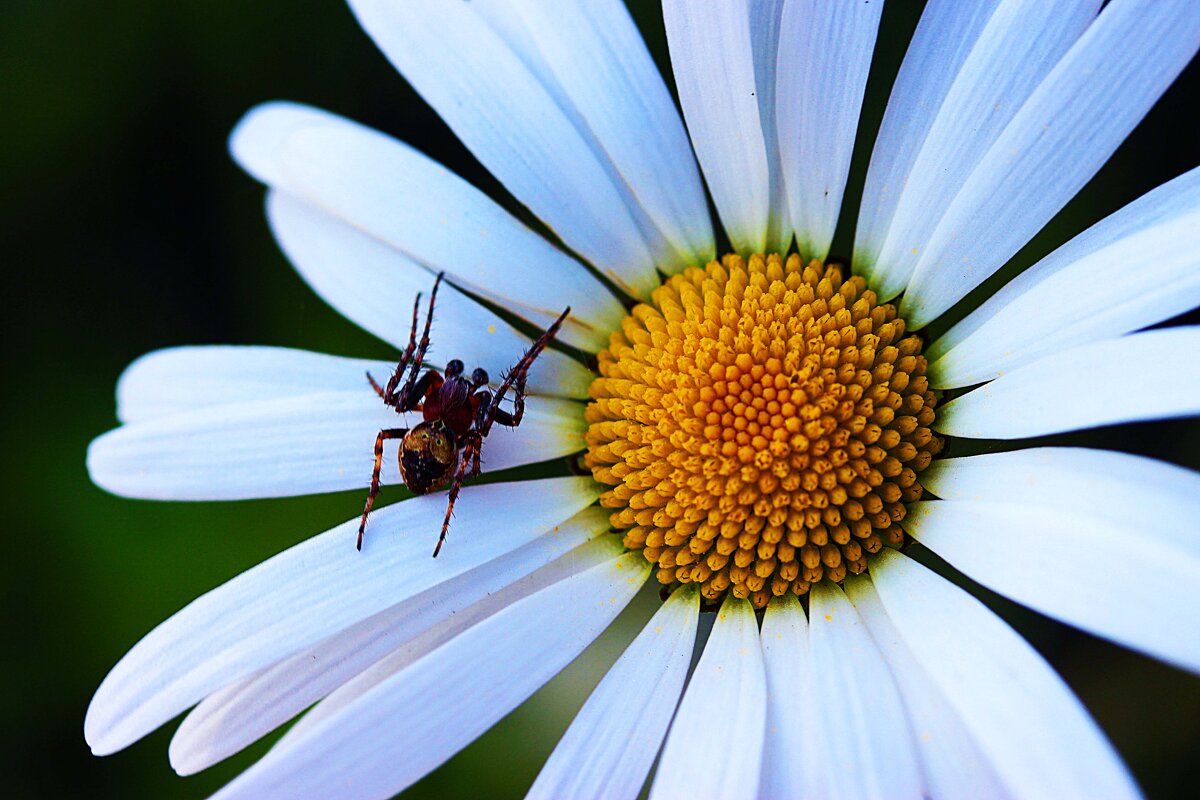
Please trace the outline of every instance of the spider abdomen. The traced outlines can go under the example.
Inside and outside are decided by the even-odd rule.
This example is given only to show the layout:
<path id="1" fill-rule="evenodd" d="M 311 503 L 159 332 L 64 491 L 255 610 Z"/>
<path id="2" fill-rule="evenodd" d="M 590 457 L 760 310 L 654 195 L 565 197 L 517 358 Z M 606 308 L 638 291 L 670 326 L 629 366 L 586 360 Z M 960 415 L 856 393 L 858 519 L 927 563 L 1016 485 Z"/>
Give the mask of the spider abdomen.
<path id="1" fill-rule="evenodd" d="M 427 494 L 445 485 L 453 474 L 459 459 L 457 444 L 453 431 L 439 420 L 422 422 L 410 430 L 403 438 L 398 456 L 401 475 L 407 487 L 416 495 Z"/>

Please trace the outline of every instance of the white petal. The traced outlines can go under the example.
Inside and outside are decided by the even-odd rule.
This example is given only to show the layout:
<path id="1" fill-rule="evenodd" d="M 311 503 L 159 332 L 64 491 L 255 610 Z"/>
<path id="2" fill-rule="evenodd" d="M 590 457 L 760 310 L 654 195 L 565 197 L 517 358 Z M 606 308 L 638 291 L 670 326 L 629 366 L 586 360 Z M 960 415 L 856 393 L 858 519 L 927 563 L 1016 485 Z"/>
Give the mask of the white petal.
<path id="1" fill-rule="evenodd" d="M 214 691 L 266 667 L 394 605 L 532 541 L 592 502 L 597 494 L 591 482 L 577 477 L 471 487 L 460 496 L 450 543 L 437 560 L 428 556 L 445 512 L 445 498 L 439 495 L 417 497 L 375 511 L 361 553 L 354 548 L 357 518 L 279 554 L 194 601 L 142 639 L 110 672 L 92 700 L 85 723 L 85 736 L 96 754 L 107 754 L 123 748 Z"/>
<path id="2" fill-rule="evenodd" d="M 663 0 L 663 13 L 672 66 L 683 112 L 695 151 L 720 217 L 735 251 L 744 254 L 763 251 L 767 241 L 771 194 L 771 176 L 758 102 L 750 7 L 740 0 L 699 4 L 686 0 Z"/>
<path id="3" fill-rule="evenodd" d="M 93 481 L 110 492 L 128 497 L 181 500 L 223 500 L 291 496 L 368 487 L 371 476 L 374 444 L 380 429 L 412 426 L 421 419 L 418 412 L 400 415 L 386 407 L 367 385 L 358 391 L 314 394 L 200 408 L 119 427 L 99 437 L 89 446 L 87 464 Z M 496 427 L 483 445 L 483 464 L 489 472 L 563 456 L 582 449 L 584 424 L 581 405 L 571 401 L 531 396 L 520 428 Z M 381 478 L 384 484 L 401 483 L 394 442 L 386 443 Z"/>
<path id="4" fill-rule="evenodd" d="M 280 191 L 336 218 L 321 223 L 316 212 L 307 212 L 324 230 L 298 240 L 347 239 L 347 247 L 384 266 L 377 268 L 393 275 L 409 272 L 408 282 L 429 282 L 431 273 L 444 270 L 455 281 L 544 326 L 570 304 L 573 316 L 560 335 L 582 344 L 594 341 L 593 327 L 606 327 L 620 319 L 620 303 L 581 265 L 524 226 L 476 188 L 414 149 L 365 126 L 300 104 L 276 102 L 253 108 L 234 130 L 228 145 L 243 169 Z M 399 313 L 383 329 L 359 323 L 402 347 L 408 340 L 408 313 Z M 339 267 L 349 259 L 334 260 Z"/>
<path id="5" fill-rule="evenodd" d="M 756 616 L 750 602 L 730 596 L 723 604 L 706 645 L 672 723 L 650 791 L 650 799 L 696 797 L 717 797 L 727 800 L 756 797 L 760 773 L 766 710 L 766 681 Z"/>
<path id="6" fill-rule="evenodd" d="M 122 423 L 140 422 L 205 407 L 322 393 L 361 390 L 366 383 L 365 373 L 388 376 L 396 364 L 387 362 L 346 358 L 308 351 L 278 347 L 217 345 L 174 347 L 151 352 L 138 358 L 122 373 L 117 385 L 117 415 Z"/>
<path id="7" fill-rule="evenodd" d="M 593 505 L 555 528 L 552 537 L 542 537 L 455 578 L 448 580 L 206 697 L 183 721 L 171 741 L 170 758 L 173 768 L 182 775 L 193 774 L 241 750 L 379 662 L 414 661 L 486 617 L 531 593 L 620 554 L 619 542 L 609 537 L 597 541 L 593 539 L 608 529 L 607 516 Z M 307 723 L 315 711 L 303 718 Z"/>
<path id="8" fill-rule="evenodd" d="M 856 131 L 883 3 L 820 2 L 816 0 L 788 0 L 783 9 L 778 57 L 777 124 L 788 207 L 802 257 L 825 260 L 837 222 L 854 144 Z"/>
<path id="9" fill-rule="evenodd" d="M 1139 333 L 1064 349 L 1018 368 L 940 407 L 934 427 L 947 435 L 977 438 L 1019 438 L 1074 430 L 1124 422 L 1186 416 L 1200 413 L 1200 361 L 1193 356 L 1200 351 L 1200 326 L 1184 326 Z"/>
<path id="10" fill-rule="evenodd" d="M 1094 19 L 1100 4 L 1097 0 L 1060 4 L 1034 0 L 1002 0 L 981 30 L 977 16 L 967 21 L 961 17 L 972 13 L 960 8 L 954 17 L 936 8 L 938 22 L 952 22 L 954 33 L 978 38 L 946 47 L 939 33 L 934 47 L 948 50 L 946 55 L 931 56 L 919 51 L 918 57 L 934 60 L 933 86 L 923 90 L 906 83 L 896 101 L 938 103 L 930 109 L 897 106 L 897 114 L 916 121 L 912 137 L 923 136 L 919 148 L 911 151 L 912 163 L 887 165 L 897 173 L 883 179 L 898 182 L 885 188 L 899 194 L 879 250 L 867 257 L 887 274 L 882 296 L 890 297 L 902 290 L 924 255 L 933 232 L 974 169 L 1030 95 Z M 946 65 L 942 58 L 960 65 L 951 85 L 940 95 Z M 911 145 L 901 135 L 889 130 L 888 147 Z M 957 50 L 964 45 L 971 49 L 964 59 Z M 925 126 L 922 121 L 927 115 L 936 117 Z"/>
<path id="11" fill-rule="evenodd" d="M 302 105 L 272 102 L 250 111 L 231 134 L 231 149 L 243 168 L 273 187 L 300 198 L 388 246 L 434 273 L 444 270 L 453 281 L 544 328 L 569 304 L 573 315 L 559 335 L 566 341 L 590 349 L 601 348 L 624 314 L 619 302 L 585 268 L 516 220 L 468 182 L 404 144 L 356 123 Z M 396 311 L 401 327 L 410 317 L 407 310 Z"/>
<path id="12" fill-rule="evenodd" d="M 377 280 L 358 289 L 358 296 L 377 287 L 379 273 L 390 276 L 408 272 L 408 282 L 429 283 L 430 272 L 413 268 L 423 264 L 445 272 L 466 288 L 544 328 L 570 305 L 572 318 L 561 333 L 569 341 L 593 347 L 614 323 L 621 308 L 610 292 L 576 262 L 522 225 L 473 187 L 416 152 L 375 132 L 349 125 L 338 127 L 307 128 L 286 139 L 283 158 L 300 196 L 334 216 L 315 231 L 293 230 L 293 238 L 303 247 L 315 249 L 325 263 L 319 265 L 326 273 L 349 263 L 350 257 L 332 258 L 342 248 L 368 261 L 362 269 Z M 318 265 L 300 263 L 305 254 L 287 241 L 275 208 L 270 206 L 272 227 L 306 278 Z M 408 314 L 394 309 L 394 327 L 403 331 L 400 344 L 408 343 Z M 352 282 L 356 275 L 334 275 L 339 283 Z"/>
<path id="13" fill-rule="evenodd" d="M 284 746 L 275 749 L 219 792 L 216 798 L 288 798 L 305 797 L 388 798 L 415 782 L 484 732 L 568 664 L 600 634 L 633 597 L 649 573 L 649 566 L 639 553 L 629 553 L 564 580 L 508 606 L 381 683 Z"/>
<path id="14" fill-rule="evenodd" d="M 692 586 L 678 589 L 653 617 L 595 689 L 547 761 L 528 794 L 527 798 L 615 800 L 619 798 L 637 798 L 662 742 L 684 686 L 695 643 L 698 622 L 699 594 Z"/>
<path id="15" fill-rule="evenodd" d="M 763 800 L 801 796 L 806 774 L 819 769 L 820 758 L 808 734 L 814 727 L 808 692 L 811 686 L 811 677 L 808 667 L 808 624 L 797 598 L 790 593 L 772 601 L 764 616 L 761 631 L 761 643 L 767 680 L 767 707 L 765 737 L 758 797 Z"/>
<path id="16" fill-rule="evenodd" d="M 470 3 L 424 0 L 396 3 L 383 0 L 351 0 L 351 5 L 360 23 L 395 67 L 442 118 L 485 167 L 569 246 L 593 263 L 624 289 L 642 297 L 657 284 L 653 255 L 608 167 L 573 121 L 538 78 Z"/>
<path id="17" fill-rule="evenodd" d="M 428 300 L 435 278 L 431 273 L 394 248 L 290 195 L 272 190 L 267 197 L 267 215 L 278 242 L 296 268 L 318 295 L 349 319 L 403 351 L 408 344 L 412 325 L 411 311 L 418 292 L 422 298 L 418 318 L 418 337 L 428 309 Z M 530 346 L 530 340 L 494 313 L 445 282 L 439 288 L 433 320 L 428 360 L 440 365 L 458 356 L 470 361 L 468 369 L 482 365 L 496 381 Z M 577 361 L 550 347 L 539 356 L 529 373 L 529 387 L 543 393 L 585 397 L 593 375 Z M 568 327 L 579 328 L 579 323 L 567 323 Z"/>
<path id="18" fill-rule="evenodd" d="M 339 686 L 295 722 L 276 743 L 275 748 L 286 749 L 347 707 L 455 636 L 538 589 L 540 585 L 548 585 L 620 556 L 626 552 L 618 536 L 605 537 L 578 548 L 547 567 L 535 577 L 527 578 L 485 598 L 457 616 L 452 624 L 427 631 L 416 639 L 389 653 Z"/>
<path id="19" fill-rule="evenodd" d="M 1200 557 L 1200 535 L 1195 534 L 1196 520 L 1200 518 L 1200 473 L 1152 459 L 1118 452 L 1084 448 L 1044 447 L 936 460 L 921 475 L 921 484 L 940 499 L 962 501 L 1010 501 L 1031 505 L 1095 513 L 1140 535 L 1154 538 L 1164 545 L 1182 548 L 1193 558 Z"/>
<path id="20" fill-rule="evenodd" d="M 751 48 L 754 64 L 757 102 L 769 172 L 770 188 L 766 239 L 763 251 L 785 253 L 790 247 L 792 236 L 792 226 L 788 208 L 779 141 L 777 90 L 777 66 L 781 56 L 780 49 L 781 21 L 785 0 L 749 0 Z"/>
<path id="21" fill-rule="evenodd" d="M 880 261 L 879 256 L 917 156 L 960 69 L 1001 0 L 980 0 L 973 2 L 958 0 L 928 0 L 894 83 L 871 157 L 856 227 L 853 263 L 856 271 L 864 274 L 881 299 L 891 299 L 906 286 L 911 267 Z"/>
<path id="22" fill-rule="evenodd" d="M 1098 338 L 1124 334 L 1174 316 L 1200 304 L 1200 171 L 1199 167 L 1158 188 L 1084 232 L 1016 278 L 926 350 L 934 385 L 947 388 L 966 386 L 988 380 L 1054 350 Z"/>
<path id="23" fill-rule="evenodd" d="M 1019 496 L 1008 502 L 982 501 L 937 501 L 910 504 L 904 530 L 972 579 L 1047 615 L 1200 673 L 1200 645 L 1195 632 L 1200 629 L 1200 557 L 1186 548 L 1173 546 L 1160 535 L 1141 535 L 1139 530 L 1106 518 L 1102 506 L 1058 508 L 1020 503 Z M 1116 590 L 1132 582 L 1131 591 Z M 1195 531 L 1178 532 L 1187 537 Z"/>
<path id="24" fill-rule="evenodd" d="M 671 271 L 710 260 L 714 257 L 713 233 L 704 191 L 687 135 L 673 101 L 625 5 L 619 0 L 565 0 L 556 3 L 473 0 L 473 5 L 541 81 L 604 163 L 651 246 L 658 267 Z"/>
<path id="25" fill-rule="evenodd" d="M 174 347 L 151 352 L 135 360 L 122 374 L 117 385 L 117 416 L 122 423 L 136 423 L 205 407 L 332 392 L 362 391 L 368 373 L 383 381 L 395 368 L 395 362 L 348 358 L 295 349 L 263 346 L 215 345 Z M 548 383 L 568 387 L 573 369 L 549 374 L 536 366 L 548 356 L 562 356 L 554 351 L 544 351 L 531 373 L 531 383 L 540 376 L 543 390 Z"/>
<path id="26" fill-rule="evenodd" d="M 901 798 L 922 796 L 921 778 L 908 713 L 900 697 L 893 674 L 855 608 L 837 585 L 823 582 L 811 588 L 809 615 L 810 718 L 821 721 L 811 726 L 807 735 L 822 754 L 818 770 L 805 775 L 806 796 L 836 798 Z"/>
<path id="27" fill-rule="evenodd" d="M 1031 95 L 970 174 L 923 250 L 900 311 L 913 328 L 920 328 L 941 314 L 1007 261 L 1089 181 L 1200 48 L 1200 19 L 1191 0 L 1113 0 Z"/>
<path id="28" fill-rule="evenodd" d="M 292 134 L 310 127 L 338 127 L 356 124 L 339 116 L 315 107 L 284 101 L 274 101 L 261 104 L 247 112 L 237 124 L 229 136 L 229 149 L 234 159 L 247 173 L 268 186 L 294 191 L 298 190 L 282 159 L 283 151 L 282 146 Z"/>
<path id="29" fill-rule="evenodd" d="M 1114 750 L 1076 697 L 1029 644 L 972 596 L 896 551 L 885 549 L 870 564 L 873 583 L 896 631 L 930 679 L 938 686 L 1013 797 L 1029 798 L 1098 797 L 1138 797 L 1138 791 Z"/>
<path id="30" fill-rule="evenodd" d="M 891 670 L 910 718 L 916 747 L 920 757 L 926 796 L 940 799 L 959 798 L 974 800 L 1007 797 L 1006 792 L 976 743 L 940 690 L 917 662 L 888 616 L 868 576 L 850 576 L 845 582 L 845 589 Z"/>

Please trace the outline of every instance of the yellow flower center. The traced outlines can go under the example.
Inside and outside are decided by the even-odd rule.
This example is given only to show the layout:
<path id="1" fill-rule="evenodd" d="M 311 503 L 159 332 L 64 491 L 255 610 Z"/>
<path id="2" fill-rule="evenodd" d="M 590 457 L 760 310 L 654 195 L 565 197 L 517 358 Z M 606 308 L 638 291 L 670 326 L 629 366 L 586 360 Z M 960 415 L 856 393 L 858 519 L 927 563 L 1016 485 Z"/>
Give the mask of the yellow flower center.
<path id="1" fill-rule="evenodd" d="M 665 586 L 695 582 L 708 600 L 718 601 L 729 592 L 760 607 L 788 590 L 800 596 L 822 578 L 837 581 L 868 569 L 868 554 L 903 544 L 905 505 L 923 494 L 917 477 L 943 445 L 931 430 L 937 398 L 924 376 L 926 364 L 917 335 L 904 336 L 905 326 L 892 304 L 880 304 L 860 276 L 844 279 L 841 267 L 771 254 L 743 259 L 733 254 L 674 276 L 653 292 L 651 304 L 637 304 L 599 356 L 599 376 L 590 387 L 586 463 L 597 481 L 612 487 L 600 498 L 629 550 L 641 550 Z"/>

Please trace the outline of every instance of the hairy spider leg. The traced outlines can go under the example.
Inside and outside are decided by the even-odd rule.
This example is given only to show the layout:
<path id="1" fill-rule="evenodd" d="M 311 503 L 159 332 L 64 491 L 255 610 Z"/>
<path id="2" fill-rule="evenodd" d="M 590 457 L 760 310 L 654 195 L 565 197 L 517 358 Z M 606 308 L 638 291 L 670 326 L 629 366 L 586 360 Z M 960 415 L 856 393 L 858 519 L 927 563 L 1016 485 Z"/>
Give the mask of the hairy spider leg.
<path id="1" fill-rule="evenodd" d="M 476 391 L 472 396 L 476 409 L 476 413 L 472 428 L 463 439 L 463 451 L 448 497 L 447 511 L 440 537 L 433 554 L 436 559 L 446 537 L 455 502 L 465 480 L 473 478 L 481 473 L 481 451 L 483 438 L 478 432 L 491 411 L 492 393 L 488 390 Z M 476 369 L 472 376 L 472 389 L 477 389 L 488 382 L 489 377 L 485 370 Z M 501 414 L 511 420 L 511 416 L 504 412 L 498 412 L 497 417 Z M 511 424 L 501 418 L 501 424 Z"/>
<path id="2" fill-rule="evenodd" d="M 369 493 L 358 531 L 358 535 L 356 549 L 361 550 L 365 526 L 376 496 L 378 494 L 384 443 L 387 439 L 394 439 L 403 438 L 409 430 L 404 428 L 382 429 L 377 436 L 374 451 L 374 464 Z"/>
<path id="3" fill-rule="evenodd" d="M 489 416 L 494 415 L 495 421 L 508 427 L 516 427 L 521 421 L 508 412 L 498 408 L 493 408 L 494 399 L 491 391 L 486 389 L 472 394 L 472 400 L 476 410 L 472 431 L 477 432 L 483 430 Z M 472 478 L 481 473 L 481 457 L 482 435 L 480 435 L 479 447 L 474 448 L 470 454 L 472 458 L 472 464 L 471 471 L 465 475 L 466 480 Z M 464 449 L 469 449 L 469 443 L 464 443 Z"/>
<path id="4" fill-rule="evenodd" d="M 437 543 L 433 552 L 433 558 L 437 557 L 446 539 L 449 524 L 452 516 L 455 503 L 465 480 L 478 474 L 479 456 L 482 444 L 482 438 L 477 431 L 471 430 L 465 438 L 464 453 L 459 462 L 451 488 L 448 494 L 447 509 L 440 535 Z"/>
<path id="5" fill-rule="evenodd" d="M 454 480 L 448 495 L 448 505 L 442 528 L 432 556 L 436 558 L 446 538 L 455 503 L 464 481 L 479 474 L 482 443 L 495 421 L 512 428 L 518 426 L 523 416 L 526 378 L 529 369 L 533 362 L 553 338 L 571 311 L 568 306 L 526 352 L 513 368 L 508 370 L 503 381 L 493 397 L 489 391 L 480 392 L 476 396 L 482 395 L 475 425 L 466 438 L 463 448 L 464 452 L 457 468 Z M 511 415 L 498 406 L 507 391 L 515 386 L 514 411 Z"/>
<path id="6" fill-rule="evenodd" d="M 503 425 L 514 427 L 520 424 L 524 411 L 525 388 L 528 372 L 534 361 L 554 337 L 571 311 L 568 306 L 526 352 L 518 362 L 506 372 L 503 380 L 490 404 L 490 410 L 480 429 L 480 435 L 486 438 L 494 422 L 500 421 Z M 515 388 L 513 402 L 514 410 L 509 421 L 501 419 L 501 415 L 510 416 L 500 408 L 500 403 L 510 388 Z"/>
<path id="7" fill-rule="evenodd" d="M 404 385 L 397 396 L 392 396 L 395 406 L 405 405 L 411 408 L 415 401 L 414 394 L 414 385 L 418 380 L 418 373 L 425 359 L 430 343 L 430 331 L 438 288 L 444 277 L 444 272 L 439 272 L 432 287 L 422 335 L 409 366 L 409 375 Z M 421 397 L 420 393 L 416 393 L 416 397 Z"/>
<path id="8" fill-rule="evenodd" d="M 414 301 L 409 341 L 407 346 L 402 354 L 389 382 L 386 390 L 377 383 L 368 370 L 366 374 L 368 380 L 373 389 L 387 405 L 391 405 L 389 400 L 399 380 L 399 376 L 404 372 L 416 346 L 416 333 L 418 322 L 418 315 L 422 293 L 418 292 Z"/>
<path id="9" fill-rule="evenodd" d="M 423 331 L 419 344 L 416 339 L 416 334 L 420 294 L 418 293 L 414 306 L 409 342 L 383 394 L 385 404 L 398 408 L 404 405 L 411 407 L 417 376 L 430 344 L 430 331 L 438 288 L 444 277 L 444 272 L 439 272 L 436 278 L 431 292 Z M 407 368 L 408 376 L 403 385 L 397 390 Z M 372 378 L 372 385 L 377 386 Z"/>
<path id="10" fill-rule="evenodd" d="M 431 384 L 434 391 L 440 385 L 441 377 L 435 370 L 429 370 L 421 375 L 411 389 L 405 392 L 406 397 L 402 398 L 397 396 L 390 402 L 385 394 L 385 390 L 377 383 L 371 374 L 367 371 L 366 376 L 374 391 L 385 401 L 385 405 L 393 408 L 399 413 L 415 410 L 421 410 L 421 401 L 429 395 Z"/>

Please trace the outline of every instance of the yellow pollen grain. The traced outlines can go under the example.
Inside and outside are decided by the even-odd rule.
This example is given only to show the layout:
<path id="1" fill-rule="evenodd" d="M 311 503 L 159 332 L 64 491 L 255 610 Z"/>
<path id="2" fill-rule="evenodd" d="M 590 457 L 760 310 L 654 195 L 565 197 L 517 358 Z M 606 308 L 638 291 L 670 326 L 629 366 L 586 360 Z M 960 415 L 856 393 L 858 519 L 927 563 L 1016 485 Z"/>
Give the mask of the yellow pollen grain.
<path id="1" fill-rule="evenodd" d="M 842 268 L 773 255 L 732 256 L 677 274 L 652 293 L 651 303 L 637 305 L 598 357 L 599 375 L 591 385 L 585 462 L 597 480 L 610 487 L 600 498 L 629 550 L 641 550 L 664 585 L 698 583 L 705 598 L 715 602 L 730 593 L 763 608 L 772 596 L 806 593 L 814 582 L 866 571 L 868 554 L 903 544 L 905 505 L 923 494 L 917 476 L 941 449 L 941 439 L 930 431 L 938 396 L 928 387 L 919 337 L 904 336 L 905 326 L 891 304 L 879 304 L 861 277 L 843 278 Z"/>

